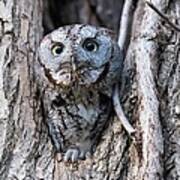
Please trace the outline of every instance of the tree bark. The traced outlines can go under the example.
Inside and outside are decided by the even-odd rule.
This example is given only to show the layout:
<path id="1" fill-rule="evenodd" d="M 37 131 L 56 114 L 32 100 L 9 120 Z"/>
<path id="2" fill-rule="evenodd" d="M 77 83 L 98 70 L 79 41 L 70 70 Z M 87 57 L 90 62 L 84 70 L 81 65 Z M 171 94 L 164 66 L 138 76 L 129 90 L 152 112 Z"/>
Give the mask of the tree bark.
<path id="1" fill-rule="evenodd" d="M 5 0 L 0 2 L 0 105 L 0 148 L 0 179 L 4 180 L 25 179 L 37 179 L 38 176 L 36 172 L 38 169 L 39 158 L 41 155 L 43 144 L 45 143 L 45 139 L 41 139 L 43 134 L 42 117 L 39 116 L 39 103 L 36 98 L 35 90 L 35 86 L 33 74 L 33 66 L 35 62 L 39 40 L 42 36 L 42 2 L 39 0 Z M 46 179 L 50 179 L 48 174 Z"/>
<path id="2" fill-rule="evenodd" d="M 113 180 L 117 179 L 122 180 L 175 180 L 180 179 L 180 131 L 179 127 L 180 113 L 180 55 L 179 51 L 180 43 L 180 33 L 176 30 L 163 19 L 143 1 L 132 1 L 128 22 L 127 33 L 123 30 L 126 24 L 122 23 L 122 17 L 127 14 L 122 11 L 128 1 L 108 0 L 79 0 L 75 1 L 71 0 L 66 1 L 44 0 L 13 0 L 0 0 L 0 179 L 5 180 L 67 180 L 92 179 L 102 180 L 106 179 Z M 113 29 L 119 36 L 119 44 L 124 46 L 125 56 L 123 73 L 122 73 L 120 93 L 124 111 L 136 130 L 134 136 L 128 136 L 121 124 L 119 119 L 115 115 L 110 118 L 108 127 L 105 129 L 95 153 L 92 158 L 80 162 L 76 164 L 65 163 L 59 160 L 58 155 L 54 151 L 43 117 L 43 112 L 36 85 L 36 78 L 34 72 L 34 65 L 37 59 L 37 49 L 43 34 L 42 29 L 42 20 L 44 25 L 44 34 L 61 25 L 73 23 L 89 23 L 104 26 Z M 151 2 L 163 13 L 167 15 L 172 22 L 178 25 L 180 24 L 180 0 L 169 1 L 165 0 L 152 0 Z M 126 37 L 124 41 L 122 37 Z"/>

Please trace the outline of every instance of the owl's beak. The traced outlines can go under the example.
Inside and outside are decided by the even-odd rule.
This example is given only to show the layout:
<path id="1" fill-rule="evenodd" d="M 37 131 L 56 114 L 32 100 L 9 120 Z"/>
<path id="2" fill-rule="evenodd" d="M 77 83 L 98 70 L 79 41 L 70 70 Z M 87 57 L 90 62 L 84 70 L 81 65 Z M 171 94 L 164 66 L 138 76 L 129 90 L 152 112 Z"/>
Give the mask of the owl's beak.
<path id="1" fill-rule="evenodd" d="M 77 62 L 74 56 L 71 57 L 72 68 L 73 72 L 76 72 L 78 68 L 77 66 Z"/>

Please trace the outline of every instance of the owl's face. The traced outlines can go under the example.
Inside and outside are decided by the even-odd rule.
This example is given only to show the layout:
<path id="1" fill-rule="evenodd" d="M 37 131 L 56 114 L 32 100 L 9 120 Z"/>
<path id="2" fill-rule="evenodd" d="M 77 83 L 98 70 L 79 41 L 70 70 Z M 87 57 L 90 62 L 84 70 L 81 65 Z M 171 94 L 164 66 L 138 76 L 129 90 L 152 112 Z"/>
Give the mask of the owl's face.
<path id="1" fill-rule="evenodd" d="M 88 25 L 72 25 L 70 26 L 60 27 L 60 28 L 47 35 L 42 41 L 40 45 L 39 53 L 40 59 L 40 63 L 43 67 L 46 75 L 50 82 L 63 87 L 66 86 L 73 86 L 73 84 L 77 84 L 81 86 L 86 86 L 88 87 L 104 79 L 109 78 L 114 78 L 119 75 L 120 68 L 122 61 L 120 58 L 120 52 L 118 46 L 112 37 L 112 32 L 106 29 L 102 28 L 98 28 Z"/>

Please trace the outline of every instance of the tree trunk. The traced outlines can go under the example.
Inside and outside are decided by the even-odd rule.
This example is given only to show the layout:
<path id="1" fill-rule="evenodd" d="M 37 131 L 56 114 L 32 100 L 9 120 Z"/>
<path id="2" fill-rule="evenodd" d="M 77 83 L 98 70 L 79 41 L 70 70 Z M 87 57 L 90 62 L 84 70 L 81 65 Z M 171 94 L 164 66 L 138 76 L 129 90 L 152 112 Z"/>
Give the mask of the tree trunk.
<path id="1" fill-rule="evenodd" d="M 179 123 L 180 117 L 180 55 L 179 51 L 180 43 L 180 32 L 163 19 L 143 1 L 95 0 L 64 0 L 58 1 L 52 0 L 18 0 L 0 0 L 0 122 L 0 180 L 72 180 L 87 179 L 102 180 L 106 179 L 113 180 L 175 180 L 180 179 L 180 127 Z M 121 47 L 122 37 L 126 37 L 123 46 L 126 56 L 122 75 L 120 93 L 124 111 L 136 130 L 133 136 L 128 135 L 122 126 L 120 121 L 115 115 L 109 119 L 109 125 L 104 131 L 95 153 L 92 158 L 85 161 L 81 161 L 77 164 L 68 164 L 60 161 L 54 151 L 44 120 L 34 74 L 34 65 L 37 59 L 37 50 L 39 42 L 42 37 L 42 20 L 44 25 L 44 34 L 61 25 L 73 23 L 89 23 L 104 26 L 113 29 L 119 36 L 119 43 Z M 165 0 L 152 0 L 151 2 L 163 13 L 167 14 L 170 21 L 177 25 L 180 24 L 180 0 L 175 0 L 171 1 Z M 127 21 L 127 34 L 124 30 L 125 24 L 121 22 L 128 11 L 129 18 Z M 125 12 L 126 3 L 132 3 L 130 10 Z"/>

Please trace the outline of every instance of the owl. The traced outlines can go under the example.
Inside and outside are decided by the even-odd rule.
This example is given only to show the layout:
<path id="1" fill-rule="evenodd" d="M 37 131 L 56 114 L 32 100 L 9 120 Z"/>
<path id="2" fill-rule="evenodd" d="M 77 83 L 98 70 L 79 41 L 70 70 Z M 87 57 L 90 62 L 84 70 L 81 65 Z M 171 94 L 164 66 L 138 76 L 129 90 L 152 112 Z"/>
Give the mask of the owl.
<path id="1" fill-rule="evenodd" d="M 121 50 L 115 40 L 113 32 L 105 28 L 96 27 L 89 25 L 76 24 L 60 27 L 44 37 L 40 44 L 39 51 L 39 63 L 40 67 L 38 79 L 39 82 L 44 112 L 45 121 L 48 127 L 49 135 L 51 138 L 55 151 L 62 154 L 63 160 L 66 162 L 75 162 L 79 160 L 84 160 L 93 154 L 95 150 L 103 131 L 107 124 L 112 111 L 112 98 L 114 87 L 119 81 L 121 73 L 123 58 Z"/>

